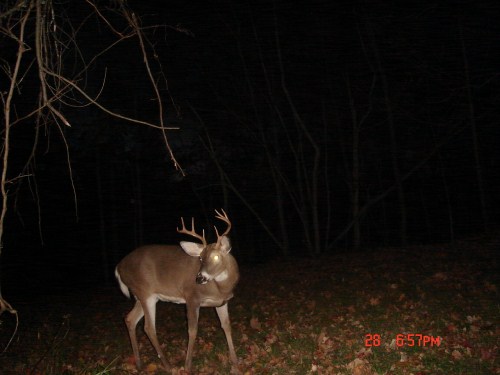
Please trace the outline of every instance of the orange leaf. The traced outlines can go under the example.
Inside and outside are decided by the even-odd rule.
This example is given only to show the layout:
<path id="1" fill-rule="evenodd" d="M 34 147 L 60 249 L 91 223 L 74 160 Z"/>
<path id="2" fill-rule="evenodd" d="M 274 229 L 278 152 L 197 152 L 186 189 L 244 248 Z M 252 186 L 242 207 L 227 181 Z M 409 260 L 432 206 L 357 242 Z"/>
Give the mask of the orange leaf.
<path id="1" fill-rule="evenodd" d="M 147 371 L 145 372 L 151 373 L 155 373 L 158 369 L 158 365 L 154 363 L 149 363 L 151 364 L 148 364 L 145 370 Z"/>
<path id="2" fill-rule="evenodd" d="M 131 355 L 125 359 L 125 362 L 128 364 L 130 364 L 135 366 L 136 362 L 135 360 L 135 356 L 133 355 Z"/>
<path id="3" fill-rule="evenodd" d="M 260 331 L 261 329 L 261 324 L 258 319 L 259 318 L 251 318 L 250 320 L 250 324 L 251 328 L 255 329 Z"/>

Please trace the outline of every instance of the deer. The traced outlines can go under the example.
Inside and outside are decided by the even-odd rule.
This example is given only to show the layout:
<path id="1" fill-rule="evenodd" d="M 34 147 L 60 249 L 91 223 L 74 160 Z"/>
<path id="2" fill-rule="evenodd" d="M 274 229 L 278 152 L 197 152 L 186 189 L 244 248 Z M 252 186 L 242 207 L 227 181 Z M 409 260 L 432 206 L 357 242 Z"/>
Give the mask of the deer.
<path id="1" fill-rule="evenodd" d="M 233 343 L 228 307 L 228 302 L 233 296 L 233 291 L 239 279 L 239 270 L 236 260 L 231 254 L 231 244 L 228 235 L 231 229 L 231 223 L 225 211 L 221 209 L 222 213 L 215 209 L 215 217 L 227 224 L 226 230 L 220 236 L 216 226 L 214 226 L 217 237 L 216 243 L 207 244 L 204 229 L 201 234 L 196 234 L 194 218 L 191 219 L 191 230 L 187 229 L 181 216 L 182 229 L 177 228 L 178 233 L 185 234 L 202 242 L 181 241 L 180 245 L 145 245 L 136 249 L 124 257 L 115 268 L 115 275 L 122 293 L 129 299 L 132 293 L 136 301 L 134 306 L 125 318 L 137 370 L 141 368 L 136 332 L 137 323 L 144 317 L 144 330 L 167 372 L 170 368 L 157 338 L 155 323 L 156 307 L 157 301 L 163 301 L 186 305 L 188 332 L 188 343 L 184 369 L 189 372 L 191 371 L 194 346 L 198 328 L 199 307 L 215 307 L 219 320 L 227 341 L 232 368 L 231 373 L 239 373 L 238 362 Z"/>

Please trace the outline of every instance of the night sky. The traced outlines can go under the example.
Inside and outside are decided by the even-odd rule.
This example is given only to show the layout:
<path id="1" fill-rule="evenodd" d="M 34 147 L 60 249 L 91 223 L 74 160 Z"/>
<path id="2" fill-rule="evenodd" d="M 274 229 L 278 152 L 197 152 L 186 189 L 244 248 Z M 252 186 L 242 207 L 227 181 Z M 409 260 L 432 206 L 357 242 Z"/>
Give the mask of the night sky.
<path id="1" fill-rule="evenodd" d="M 167 126 L 180 127 L 167 133 L 173 152 L 187 176 L 174 169 L 159 131 L 112 118 L 94 107 L 61 107 L 73 126 L 63 129 L 69 149 L 76 204 L 62 136 L 54 125 L 42 129 L 31 177 L 18 180 L 11 192 L 2 265 L 5 290 L 10 285 L 52 285 L 56 288 L 112 282 L 112 269 L 124 255 L 143 243 L 177 243 L 181 238 L 175 230 L 181 216 L 197 218 L 200 227 L 210 228 L 214 222 L 213 210 L 224 206 L 233 222 L 234 254 L 242 262 L 255 262 L 282 255 L 317 257 L 335 252 L 411 244 L 449 242 L 461 237 L 497 229 L 500 217 L 499 73 L 499 1 L 419 1 L 403 6 L 395 2 L 367 1 L 313 1 L 291 2 L 277 1 L 129 1 L 129 5 L 141 17 L 142 25 L 166 26 L 144 30 L 159 59 L 153 62 L 153 75 L 159 78 L 159 61 L 169 85 L 159 79 Z M 106 70 L 106 83 L 99 97 L 104 105 L 119 113 L 155 123 L 159 120 L 152 90 L 134 39 L 112 48 L 90 67 L 85 84 L 89 93 L 98 93 Z M 103 21 L 91 16 L 77 36 L 80 53 L 88 60 L 113 38 Z M 33 144 L 34 121 L 27 121 L 13 128 L 11 177 L 19 175 Z M 20 114 L 29 111 L 36 99 L 36 85 L 27 80 L 15 105 Z M 68 10 L 66 4 L 55 7 L 77 24 L 91 11 L 84 3 Z M 11 62 L 16 53 L 6 41 L 0 41 L 3 58 Z M 69 49 L 64 60 L 68 75 L 79 62 Z M 126 26 L 117 16 L 107 13 L 118 29 Z M 359 228 L 353 223 L 354 212 L 358 212 Z M 60 18 L 58 23 L 64 29 L 70 26 Z"/>

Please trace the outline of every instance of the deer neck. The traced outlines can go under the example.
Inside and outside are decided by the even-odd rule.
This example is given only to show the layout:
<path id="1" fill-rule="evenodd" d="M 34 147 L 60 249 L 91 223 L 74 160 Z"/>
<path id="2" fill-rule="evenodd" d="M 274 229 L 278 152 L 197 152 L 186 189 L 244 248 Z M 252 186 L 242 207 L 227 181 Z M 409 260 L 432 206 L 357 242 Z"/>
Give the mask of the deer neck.
<path id="1" fill-rule="evenodd" d="M 239 272 L 238 267 L 236 262 L 232 256 L 228 256 L 225 261 L 226 261 L 226 266 L 224 271 L 216 277 L 213 280 L 218 289 L 221 294 L 231 294 L 232 297 L 232 292 L 239 279 Z"/>

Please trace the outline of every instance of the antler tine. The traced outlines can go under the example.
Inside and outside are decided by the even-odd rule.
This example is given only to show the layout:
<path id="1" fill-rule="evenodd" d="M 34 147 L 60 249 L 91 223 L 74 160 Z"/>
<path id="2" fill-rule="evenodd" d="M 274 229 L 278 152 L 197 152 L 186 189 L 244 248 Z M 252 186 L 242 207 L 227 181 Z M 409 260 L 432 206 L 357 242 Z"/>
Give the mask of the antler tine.
<path id="1" fill-rule="evenodd" d="M 215 211 L 217 215 L 215 217 L 218 219 L 223 221 L 228 225 L 226 231 L 221 235 L 220 236 L 216 226 L 214 226 L 217 236 L 217 248 L 220 244 L 220 242 L 223 236 L 225 236 L 230 232 L 231 228 L 231 222 L 228 217 L 227 213 L 221 207 L 222 215 L 216 208 Z"/>
<path id="2" fill-rule="evenodd" d="M 203 229 L 202 231 L 202 235 L 197 234 L 195 230 L 194 219 L 194 217 L 192 217 L 191 230 L 187 230 L 187 229 L 184 222 L 183 217 L 181 217 L 182 229 L 176 228 L 178 233 L 181 233 L 189 235 L 193 237 L 202 241 L 204 247 L 207 247 L 207 242 L 205 238 L 205 234 Z"/>

